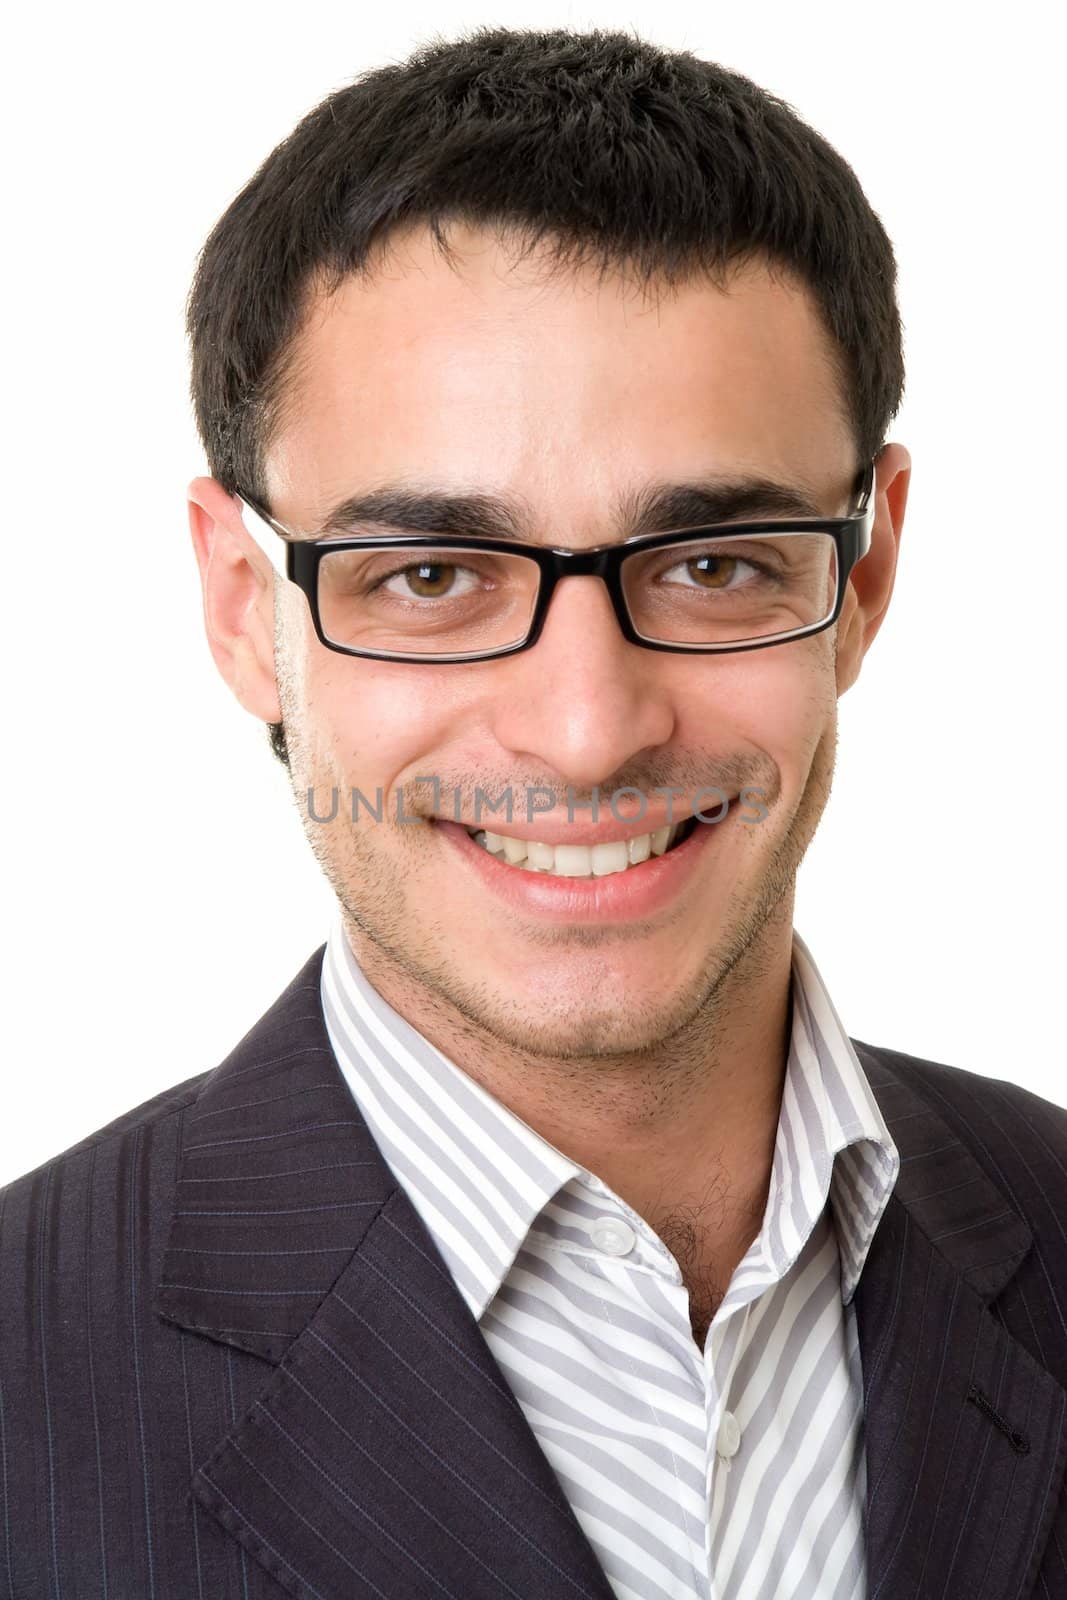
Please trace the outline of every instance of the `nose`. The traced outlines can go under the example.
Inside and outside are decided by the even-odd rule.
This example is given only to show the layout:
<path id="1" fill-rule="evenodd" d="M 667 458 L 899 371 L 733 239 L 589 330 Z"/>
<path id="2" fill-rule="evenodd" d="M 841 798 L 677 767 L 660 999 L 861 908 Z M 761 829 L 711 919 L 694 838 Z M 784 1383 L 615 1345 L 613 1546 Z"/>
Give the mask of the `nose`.
<path id="1" fill-rule="evenodd" d="M 632 644 L 622 635 L 605 582 L 594 576 L 570 576 L 558 582 L 539 640 L 529 649 L 497 663 L 503 670 L 493 712 L 493 731 L 501 747 L 537 766 L 544 766 L 575 787 L 592 787 L 624 768 L 643 751 L 669 742 L 677 722 L 665 668 L 672 658 Z"/>

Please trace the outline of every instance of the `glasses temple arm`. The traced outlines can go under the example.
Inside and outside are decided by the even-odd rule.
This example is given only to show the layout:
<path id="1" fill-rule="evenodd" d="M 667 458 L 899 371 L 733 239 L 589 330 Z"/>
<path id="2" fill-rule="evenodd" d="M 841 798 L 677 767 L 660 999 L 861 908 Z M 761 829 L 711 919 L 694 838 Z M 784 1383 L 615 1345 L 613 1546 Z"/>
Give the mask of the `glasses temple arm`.
<path id="1" fill-rule="evenodd" d="M 282 532 L 246 497 L 239 493 L 235 495 L 244 527 L 281 577 L 287 577 L 284 547 L 287 536 Z"/>

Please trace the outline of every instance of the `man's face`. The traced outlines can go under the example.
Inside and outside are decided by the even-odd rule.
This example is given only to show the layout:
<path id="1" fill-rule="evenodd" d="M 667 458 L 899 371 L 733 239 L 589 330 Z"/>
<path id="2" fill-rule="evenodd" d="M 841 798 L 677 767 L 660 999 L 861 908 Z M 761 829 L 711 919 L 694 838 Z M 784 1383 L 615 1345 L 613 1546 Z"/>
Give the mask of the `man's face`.
<path id="1" fill-rule="evenodd" d="M 613 1053 L 652 1046 L 695 1018 L 721 977 L 771 929 L 788 941 L 794 875 L 829 794 L 842 666 L 835 666 L 834 632 L 738 654 L 672 656 L 625 642 L 599 578 L 564 580 L 535 647 L 507 658 L 470 663 L 412 664 L 345 657 L 318 644 L 303 595 L 279 583 L 276 628 L 278 683 L 296 794 L 312 846 L 346 912 L 351 941 L 370 976 L 389 973 L 389 990 L 445 999 L 481 1028 L 518 1048 L 554 1055 Z M 754 264 L 736 274 L 727 293 L 699 281 L 649 299 L 620 277 L 599 282 L 595 270 L 551 274 L 534 259 L 522 264 L 488 233 L 453 230 L 454 266 L 432 249 L 425 229 L 412 230 L 369 278 L 354 277 L 315 307 L 301 336 L 288 417 L 269 454 L 267 489 L 277 518 L 310 534 L 338 501 L 386 484 L 507 499 L 530 543 L 578 548 L 621 540 L 633 531 L 619 509 L 651 487 L 754 474 L 806 492 L 827 516 L 847 513 L 857 464 L 822 331 L 806 291 Z M 599 880 L 548 877 L 487 857 L 451 819 L 474 823 L 475 787 L 496 796 L 509 784 L 517 800 L 511 823 L 483 815 L 483 827 L 551 843 L 589 831 L 591 811 L 576 809 L 570 833 L 566 796 L 585 802 L 599 785 L 601 833 L 622 838 L 638 828 L 615 823 L 605 798 L 626 784 L 648 795 L 648 818 L 661 819 L 668 804 L 656 787 L 685 789 L 676 818 L 701 786 L 761 788 L 767 817 L 738 801 L 723 822 L 700 825 L 676 852 Z M 383 822 L 351 811 L 352 790 L 387 797 Z M 543 786 L 556 792 L 555 810 L 527 821 L 526 792 Z M 307 790 L 325 816 L 338 789 L 337 818 L 319 823 L 307 816 Z M 398 822 L 396 792 L 419 822 Z M 432 785 L 414 781 L 433 774 L 440 782 L 437 820 Z"/>

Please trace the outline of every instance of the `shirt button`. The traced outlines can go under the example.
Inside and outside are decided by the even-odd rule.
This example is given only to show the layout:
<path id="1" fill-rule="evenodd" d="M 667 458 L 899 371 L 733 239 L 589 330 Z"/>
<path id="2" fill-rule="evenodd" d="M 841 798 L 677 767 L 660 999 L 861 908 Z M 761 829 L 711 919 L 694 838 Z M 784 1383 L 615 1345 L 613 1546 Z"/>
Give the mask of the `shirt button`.
<path id="1" fill-rule="evenodd" d="M 630 1226 L 621 1219 L 607 1217 L 596 1221 L 591 1230 L 593 1242 L 600 1251 L 612 1256 L 624 1256 L 633 1250 L 636 1240 L 634 1232 Z"/>
<path id="2" fill-rule="evenodd" d="M 741 1431 L 735 1415 L 729 1411 L 725 1411 L 719 1428 L 717 1440 L 717 1452 L 721 1457 L 729 1458 L 735 1455 L 739 1447 L 741 1438 Z"/>

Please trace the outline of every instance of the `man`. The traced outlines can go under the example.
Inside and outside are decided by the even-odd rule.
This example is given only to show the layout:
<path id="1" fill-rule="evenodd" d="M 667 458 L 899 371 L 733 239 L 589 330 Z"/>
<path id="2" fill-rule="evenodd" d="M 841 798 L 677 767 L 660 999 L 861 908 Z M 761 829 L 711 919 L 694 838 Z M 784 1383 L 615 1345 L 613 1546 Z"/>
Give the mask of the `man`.
<path id="1" fill-rule="evenodd" d="M 212 475 L 190 485 L 190 519 L 212 655 L 241 705 L 268 725 L 339 910 L 330 937 L 223 1063 L 140 1106 L 2 1193 L 2 1595 L 36 1597 L 586 1597 L 658 1600 L 1067 1596 L 1064 1173 L 1067 1114 L 1016 1086 L 849 1039 L 792 919 L 795 876 L 830 792 L 838 697 L 853 685 L 890 604 L 909 480 L 908 451 L 885 438 L 904 382 L 892 247 L 848 166 L 788 108 L 734 73 L 621 35 L 483 31 L 370 74 L 313 110 L 230 205 L 206 244 L 189 304 L 194 401 Z"/>

